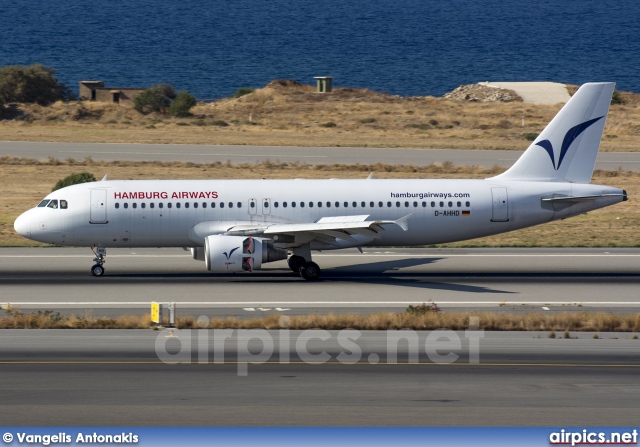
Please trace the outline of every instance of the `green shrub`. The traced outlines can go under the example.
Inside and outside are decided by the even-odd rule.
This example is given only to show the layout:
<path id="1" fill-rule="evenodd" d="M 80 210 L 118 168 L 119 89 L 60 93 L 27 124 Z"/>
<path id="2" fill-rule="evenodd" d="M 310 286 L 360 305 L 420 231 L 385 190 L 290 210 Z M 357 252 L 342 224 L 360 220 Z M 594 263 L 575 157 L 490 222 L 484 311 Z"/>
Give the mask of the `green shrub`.
<path id="1" fill-rule="evenodd" d="M 7 66 L 0 68 L 0 105 L 13 102 L 24 103 L 36 103 L 44 106 L 59 100 L 68 101 L 76 98 L 68 87 L 63 84 L 58 82 L 54 75 L 56 70 L 39 64 L 33 64 L 29 66 Z"/>
<path id="2" fill-rule="evenodd" d="M 196 98 L 187 91 L 180 91 L 176 96 L 169 108 L 169 112 L 171 116 L 178 117 L 186 117 L 191 116 L 190 109 L 196 105 Z"/>
<path id="3" fill-rule="evenodd" d="M 419 305 L 414 306 L 410 305 L 406 308 L 405 312 L 410 314 L 417 315 L 423 315 L 429 313 L 435 313 L 440 312 L 440 308 L 436 304 L 431 301 L 427 303 L 423 303 Z"/>
<path id="4" fill-rule="evenodd" d="M 243 88 L 239 88 L 235 93 L 231 95 L 231 98 L 238 98 L 242 96 L 244 96 L 251 93 L 255 91 L 255 89 L 247 87 L 241 87 Z"/>
<path id="5" fill-rule="evenodd" d="M 175 91 L 171 85 L 167 84 L 158 84 L 146 90 L 142 93 L 134 98 L 133 102 L 135 110 L 142 114 L 147 114 L 155 112 L 158 113 L 166 114 L 170 106 L 172 101 L 176 96 Z"/>
<path id="6" fill-rule="evenodd" d="M 93 174 L 86 172 L 79 173 L 75 173 L 68 176 L 63 179 L 59 180 L 52 189 L 53 192 L 64 187 L 76 184 L 84 183 L 89 182 L 95 182 L 96 180 Z"/>
<path id="7" fill-rule="evenodd" d="M 528 141 L 533 141 L 538 137 L 538 133 L 526 133 L 522 136 Z"/>
<path id="8" fill-rule="evenodd" d="M 625 102 L 621 96 L 620 95 L 618 91 L 614 89 L 614 90 L 612 95 L 611 104 L 624 104 Z"/>
<path id="9" fill-rule="evenodd" d="M 337 124 L 333 122 L 327 122 L 319 125 L 322 127 L 329 128 L 331 128 L 337 127 Z"/>

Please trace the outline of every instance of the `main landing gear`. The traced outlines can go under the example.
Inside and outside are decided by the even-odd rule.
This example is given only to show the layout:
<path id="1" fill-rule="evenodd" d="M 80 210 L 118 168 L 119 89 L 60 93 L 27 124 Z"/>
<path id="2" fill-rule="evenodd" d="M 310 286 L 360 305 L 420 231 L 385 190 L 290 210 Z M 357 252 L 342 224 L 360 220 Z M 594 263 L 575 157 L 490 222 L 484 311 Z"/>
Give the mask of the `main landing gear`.
<path id="1" fill-rule="evenodd" d="M 104 275 L 105 271 L 103 266 L 106 261 L 105 259 L 106 255 L 106 248 L 102 247 L 98 247 L 96 248 L 92 247 L 92 250 L 95 256 L 93 260 L 96 264 L 91 267 L 91 272 L 93 276 L 99 277 Z"/>
<path id="2" fill-rule="evenodd" d="M 314 281 L 319 279 L 320 275 L 320 267 L 315 263 L 311 261 L 307 261 L 303 256 L 296 255 L 292 255 L 288 260 L 288 264 L 290 268 L 293 272 L 298 273 L 306 280 Z"/>

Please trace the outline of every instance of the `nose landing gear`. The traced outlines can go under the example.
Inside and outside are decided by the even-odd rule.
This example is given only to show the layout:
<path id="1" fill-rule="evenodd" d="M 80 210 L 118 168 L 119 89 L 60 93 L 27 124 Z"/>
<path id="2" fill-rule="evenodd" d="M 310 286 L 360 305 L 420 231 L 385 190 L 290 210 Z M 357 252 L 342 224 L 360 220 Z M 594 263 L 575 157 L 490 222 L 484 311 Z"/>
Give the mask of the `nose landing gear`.
<path id="1" fill-rule="evenodd" d="M 105 271 L 103 266 L 106 261 L 105 259 L 106 255 L 106 248 L 102 247 L 98 247 L 96 248 L 92 247 L 92 250 L 95 256 L 93 260 L 96 264 L 91 267 L 91 272 L 93 276 L 99 277 L 104 275 Z"/>

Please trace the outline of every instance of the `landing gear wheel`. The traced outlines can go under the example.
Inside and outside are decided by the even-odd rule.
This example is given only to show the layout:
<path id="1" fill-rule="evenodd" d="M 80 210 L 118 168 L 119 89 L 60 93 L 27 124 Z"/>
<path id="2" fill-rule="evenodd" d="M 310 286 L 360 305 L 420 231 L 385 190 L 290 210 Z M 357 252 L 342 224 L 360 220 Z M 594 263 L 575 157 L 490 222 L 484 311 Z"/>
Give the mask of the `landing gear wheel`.
<path id="1" fill-rule="evenodd" d="M 306 262 L 303 256 L 292 255 L 288 260 L 288 264 L 291 270 L 296 273 L 299 273 L 301 268 L 305 265 Z"/>
<path id="2" fill-rule="evenodd" d="M 98 263 L 91 268 L 91 272 L 93 276 L 99 277 L 104 275 L 105 271 L 104 267 Z"/>
<path id="3" fill-rule="evenodd" d="M 313 281 L 318 280 L 320 276 L 320 268 L 316 263 L 312 262 L 308 262 L 303 265 L 300 269 L 300 273 L 302 277 L 306 280 Z"/>

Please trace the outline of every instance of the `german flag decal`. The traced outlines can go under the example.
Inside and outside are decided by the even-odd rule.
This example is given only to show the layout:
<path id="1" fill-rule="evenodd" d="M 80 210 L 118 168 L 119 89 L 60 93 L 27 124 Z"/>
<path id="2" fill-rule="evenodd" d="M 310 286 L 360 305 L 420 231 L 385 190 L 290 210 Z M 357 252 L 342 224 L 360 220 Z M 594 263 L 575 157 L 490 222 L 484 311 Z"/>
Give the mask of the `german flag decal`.
<path id="1" fill-rule="evenodd" d="M 462 216 L 468 216 L 470 215 L 470 211 L 468 210 L 464 211 L 464 209 L 462 212 Z"/>

